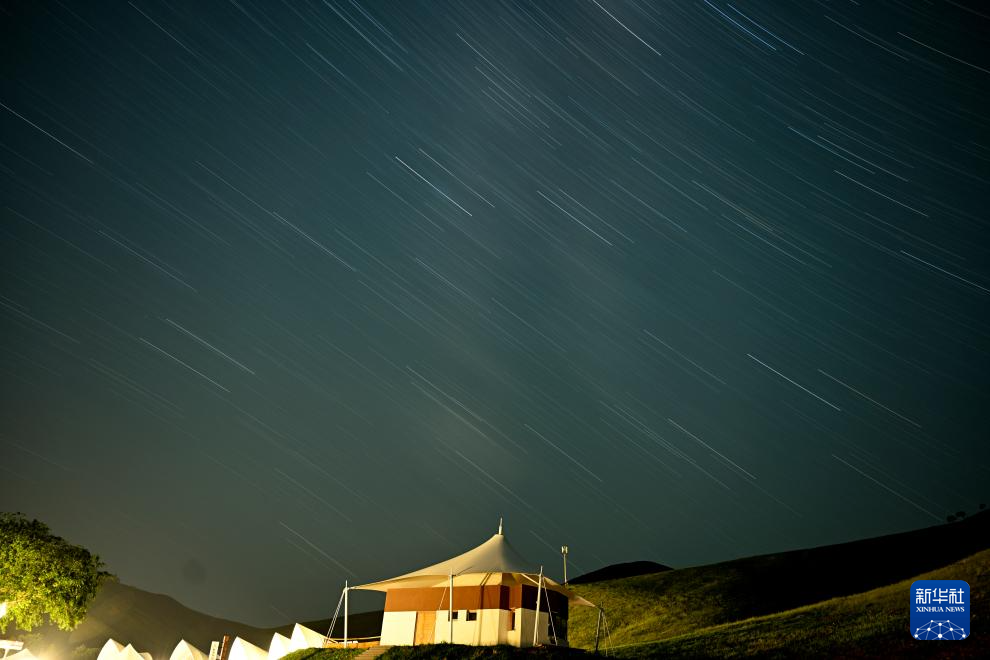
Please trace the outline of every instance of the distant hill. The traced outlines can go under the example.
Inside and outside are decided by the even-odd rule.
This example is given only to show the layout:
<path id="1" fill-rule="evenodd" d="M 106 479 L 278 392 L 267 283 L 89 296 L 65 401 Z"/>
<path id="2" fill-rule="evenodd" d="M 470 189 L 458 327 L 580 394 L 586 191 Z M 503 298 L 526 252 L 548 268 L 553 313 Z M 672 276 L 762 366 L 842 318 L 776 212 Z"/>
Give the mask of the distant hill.
<path id="1" fill-rule="evenodd" d="M 670 567 L 651 561 L 634 561 L 632 562 L 612 564 L 579 576 L 568 581 L 569 585 L 575 584 L 577 585 L 655 573 L 672 570 Z"/>
<path id="2" fill-rule="evenodd" d="M 238 622 L 214 617 L 189 608 L 169 596 L 152 593 L 124 584 L 110 582 L 103 585 L 91 604 L 83 622 L 71 634 L 47 625 L 28 634 L 14 632 L 10 637 L 29 641 L 27 645 L 36 655 L 40 653 L 59 658 L 95 658 L 96 653 L 74 652 L 80 647 L 98 649 L 111 637 L 122 643 L 132 643 L 138 650 L 150 652 L 155 659 L 168 658 L 180 638 L 207 652 L 212 641 L 221 639 L 224 634 L 240 637 L 267 650 L 274 632 L 290 635 L 293 624 L 270 629 L 262 629 Z M 381 612 L 351 614 L 348 632 L 353 636 L 379 635 L 382 616 Z M 308 627 L 325 634 L 330 624 L 329 620 L 303 623 Z M 342 620 L 334 631 L 342 635 Z"/>
<path id="3" fill-rule="evenodd" d="M 778 613 L 834 598 L 853 595 L 887 586 L 951 564 L 990 547 L 990 512 L 979 513 L 961 521 L 898 534 L 809 549 L 746 558 L 721 563 L 624 578 L 572 585 L 580 595 L 605 608 L 614 643 L 627 644 L 669 638 L 727 623 Z M 597 613 L 589 608 L 572 608 L 568 633 L 571 645 L 593 648 Z"/>

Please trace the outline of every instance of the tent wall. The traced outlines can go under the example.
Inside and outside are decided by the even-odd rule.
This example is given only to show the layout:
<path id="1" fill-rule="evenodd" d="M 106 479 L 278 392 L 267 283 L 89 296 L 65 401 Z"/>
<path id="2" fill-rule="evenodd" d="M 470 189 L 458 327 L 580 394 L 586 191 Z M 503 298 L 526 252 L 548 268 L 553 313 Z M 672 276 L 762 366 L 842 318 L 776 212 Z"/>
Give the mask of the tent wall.
<path id="1" fill-rule="evenodd" d="M 467 610 L 455 610 L 456 618 L 453 623 L 453 642 L 457 644 L 474 645 L 491 645 L 507 643 L 509 611 L 501 609 L 486 609 L 472 610 L 477 619 L 471 621 L 467 621 Z M 446 610 L 437 613 L 436 631 L 436 639 L 446 641 L 449 636 L 448 613 Z M 455 595 L 455 604 L 457 600 Z"/>
<path id="2" fill-rule="evenodd" d="M 383 618 L 380 644 L 385 646 L 404 645 L 412 645 L 414 641 L 417 613 L 416 611 L 385 611 Z"/>
<path id="3" fill-rule="evenodd" d="M 516 647 L 529 647 L 533 645 L 533 630 L 536 611 L 531 608 L 520 608 L 515 611 L 516 628 L 507 632 L 505 643 Z M 548 644 L 553 640 L 549 632 L 549 615 L 542 607 L 538 619 L 539 633 L 537 639 L 537 644 Z"/>
<path id="4" fill-rule="evenodd" d="M 527 647 L 532 645 L 535 610 L 531 608 L 493 609 L 455 610 L 456 617 L 453 623 L 454 643 L 470 645 L 490 645 L 505 644 Z M 448 641 L 449 635 L 448 610 L 441 609 L 422 611 L 388 611 L 384 612 L 380 644 L 388 646 L 402 646 L 418 643 L 439 643 Z M 551 642 L 548 613 L 543 609 L 539 616 L 540 630 L 537 643 L 544 644 Z M 422 628 L 422 622 L 428 621 L 433 633 L 424 635 L 424 630 L 417 631 L 417 620 Z M 469 622 L 467 615 L 470 610 L 477 617 Z M 509 627 L 514 622 L 514 629 Z"/>

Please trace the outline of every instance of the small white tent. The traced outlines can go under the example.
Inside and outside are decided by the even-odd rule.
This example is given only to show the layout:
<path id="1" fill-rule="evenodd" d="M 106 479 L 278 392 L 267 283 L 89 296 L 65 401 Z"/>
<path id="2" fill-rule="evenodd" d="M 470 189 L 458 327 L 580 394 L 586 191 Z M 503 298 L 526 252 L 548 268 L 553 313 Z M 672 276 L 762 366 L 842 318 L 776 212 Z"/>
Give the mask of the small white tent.
<path id="1" fill-rule="evenodd" d="M 268 660 L 278 660 L 292 651 L 291 643 L 291 639 L 279 633 L 274 633 L 269 649 L 268 656 Z"/>
<path id="2" fill-rule="evenodd" d="M 123 646 L 110 637 L 104 645 L 97 656 L 97 660 L 118 660 L 123 649 Z"/>
<path id="3" fill-rule="evenodd" d="M 173 651 L 169 660 L 208 660 L 208 655 L 193 646 L 185 640 L 180 640 Z"/>
<path id="4" fill-rule="evenodd" d="M 7 656 L 7 660 L 39 660 L 29 649 L 24 649 L 16 653 Z"/>
<path id="5" fill-rule="evenodd" d="M 325 636 L 298 623 L 294 626 L 290 640 L 292 651 L 309 648 L 323 648 L 326 639 Z"/>
<path id="6" fill-rule="evenodd" d="M 267 651 L 248 642 L 237 636 L 231 645 L 227 660 L 267 660 L 268 656 Z"/>
<path id="7" fill-rule="evenodd" d="M 129 643 L 118 655 L 119 660 L 152 660 L 150 653 L 144 652 L 140 653 Z"/>

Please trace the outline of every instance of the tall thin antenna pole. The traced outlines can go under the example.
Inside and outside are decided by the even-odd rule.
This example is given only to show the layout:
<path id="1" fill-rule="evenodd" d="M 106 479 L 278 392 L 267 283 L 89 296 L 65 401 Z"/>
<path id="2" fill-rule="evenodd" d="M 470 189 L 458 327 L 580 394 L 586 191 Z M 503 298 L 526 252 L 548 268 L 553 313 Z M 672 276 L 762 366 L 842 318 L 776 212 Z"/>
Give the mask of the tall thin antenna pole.
<path id="1" fill-rule="evenodd" d="M 348 631 L 349 615 L 349 589 L 347 580 L 345 580 L 344 595 L 344 640 L 343 642 L 344 648 L 347 648 L 349 629 Z"/>
<path id="2" fill-rule="evenodd" d="M 533 646 L 535 647 L 537 643 L 539 628 L 539 618 L 540 610 L 541 592 L 543 577 L 543 568 L 541 565 L 539 576 L 537 597 L 534 623 Z"/>

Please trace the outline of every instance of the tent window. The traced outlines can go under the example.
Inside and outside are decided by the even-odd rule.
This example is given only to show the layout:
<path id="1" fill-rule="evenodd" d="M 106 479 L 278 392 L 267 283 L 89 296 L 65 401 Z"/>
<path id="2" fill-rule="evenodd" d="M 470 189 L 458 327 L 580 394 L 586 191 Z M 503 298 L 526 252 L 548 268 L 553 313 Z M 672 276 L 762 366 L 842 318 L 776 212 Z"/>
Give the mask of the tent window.
<path id="1" fill-rule="evenodd" d="M 470 611 L 470 610 L 466 612 L 466 621 L 476 621 L 477 619 L 477 612 L 475 611 Z"/>
<path id="2" fill-rule="evenodd" d="M 516 630 L 516 610 L 509 610 L 508 629 L 511 630 Z"/>
<path id="3" fill-rule="evenodd" d="M 452 618 L 456 621 L 459 617 L 459 611 L 455 610 L 452 614 Z M 448 610 L 448 620 L 450 620 L 450 613 Z"/>

